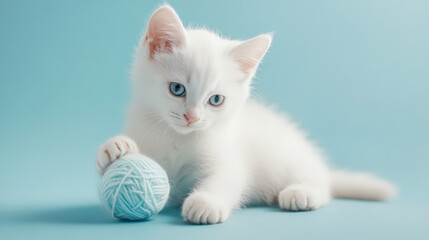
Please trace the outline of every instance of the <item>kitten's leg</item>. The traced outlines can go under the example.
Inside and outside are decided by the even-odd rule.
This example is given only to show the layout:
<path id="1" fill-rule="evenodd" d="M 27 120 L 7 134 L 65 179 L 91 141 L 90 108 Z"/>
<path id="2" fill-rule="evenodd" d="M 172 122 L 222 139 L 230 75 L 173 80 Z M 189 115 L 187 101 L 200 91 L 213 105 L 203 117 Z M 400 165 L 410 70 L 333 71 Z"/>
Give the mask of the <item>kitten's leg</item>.
<path id="1" fill-rule="evenodd" d="M 289 211 L 307 211 L 316 209 L 321 206 L 328 203 L 330 199 L 330 195 L 329 190 L 325 187 L 317 186 L 312 186 L 308 184 L 291 184 L 279 193 L 278 198 L 278 202 L 281 209 Z"/>
<path id="2" fill-rule="evenodd" d="M 217 169 L 220 171 L 213 172 L 209 177 L 202 181 L 200 185 L 186 198 L 182 207 L 182 215 L 185 221 L 194 224 L 213 224 L 223 222 L 228 218 L 232 210 L 239 205 L 244 186 L 244 175 L 231 168 L 230 170 Z"/>
<path id="3" fill-rule="evenodd" d="M 123 156 L 127 154 L 133 153 L 137 153 L 139 152 L 138 148 L 136 144 L 133 140 L 128 137 L 124 136 L 116 136 L 111 138 L 104 143 L 99 149 L 96 161 L 96 167 L 98 174 L 102 175 L 107 167 L 113 162 Z"/>

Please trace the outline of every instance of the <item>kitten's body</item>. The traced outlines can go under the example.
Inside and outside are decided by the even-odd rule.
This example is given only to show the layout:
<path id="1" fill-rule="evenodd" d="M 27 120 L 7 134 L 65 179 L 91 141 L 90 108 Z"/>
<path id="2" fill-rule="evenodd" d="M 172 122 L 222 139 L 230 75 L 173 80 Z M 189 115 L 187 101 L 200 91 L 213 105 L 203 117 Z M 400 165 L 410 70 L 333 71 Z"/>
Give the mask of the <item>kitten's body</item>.
<path id="1" fill-rule="evenodd" d="M 110 139 L 101 148 L 97 161 L 97 168 L 101 174 L 112 161 L 125 154 L 139 151 L 157 161 L 166 171 L 170 179 L 172 189 L 170 203 L 182 204 L 184 221 L 198 224 L 215 223 L 225 221 L 233 208 L 248 204 L 278 204 L 282 209 L 294 211 L 315 209 L 329 202 L 331 196 L 381 200 L 390 197 L 394 192 L 394 187 L 380 179 L 367 175 L 330 172 L 320 151 L 306 138 L 304 133 L 284 116 L 249 98 L 250 82 L 261 59 L 270 45 L 271 35 L 261 35 L 245 42 L 223 39 L 206 30 L 185 30 L 175 12 L 169 7 L 164 6 L 155 12 L 148 24 L 148 31 L 137 49 L 133 70 L 133 98 L 124 135 Z M 186 88 L 186 95 L 174 97 L 168 89 L 170 82 L 179 83 Z M 214 94 L 221 94 L 226 98 L 220 106 L 211 106 L 207 100 Z"/>
<path id="2" fill-rule="evenodd" d="M 233 172 L 231 176 L 226 175 L 222 177 L 226 180 L 221 186 L 231 186 L 230 181 L 243 181 L 242 189 L 236 189 L 244 194 L 241 199 L 242 203 L 255 204 L 276 204 L 278 193 L 292 183 L 297 183 L 307 180 L 324 189 L 327 195 L 329 192 L 328 173 L 322 157 L 317 148 L 305 139 L 304 133 L 300 130 L 285 117 L 275 112 L 263 105 L 251 99 L 227 123 L 210 129 L 183 135 L 169 129 L 161 128 L 156 132 L 152 131 L 158 127 L 161 119 L 154 120 L 153 124 L 149 124 L 147 119 L 138 119 L 146 112 L 151 112 L 151 109 L 132 109 L 127 124 L 125 134 L 135 140 L 141 152 L 157 160 L 167 172 L 172 184 L 171 199 L 179 204 L 199 179 L 203 179 L 217 167 L 224 169 L 230 168 Z M 237 157 L 233 159 L 219 157 L 223 154 Z M 230 161 L 221 161 L 224 159 L 230 159 Z"/>

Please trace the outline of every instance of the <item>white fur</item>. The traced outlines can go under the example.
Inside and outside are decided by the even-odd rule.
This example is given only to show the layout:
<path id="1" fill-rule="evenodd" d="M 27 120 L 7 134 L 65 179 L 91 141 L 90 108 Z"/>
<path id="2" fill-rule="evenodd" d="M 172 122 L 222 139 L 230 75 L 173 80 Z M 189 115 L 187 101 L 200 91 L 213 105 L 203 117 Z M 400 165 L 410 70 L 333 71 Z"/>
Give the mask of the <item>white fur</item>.
<path id="1" fill-rule="evenodd" d="M 225 39 L 203 29 L 185 29 L 171 6 L 163 6 L 156 11 L 149 22 L 148 30 L 137 48 L 132 70 L 133 86 L 133 97 L 126 126 L 125 135 L 111 139 L 101 147 L 96 167 L 101 174 L 109 163 L 128 152 L 139 151 L 155 160 L 166 170 L 171 182 L 170 204 L 182 205 L 182 214 L 185 221 L 196 224 L 211 224 L 225 221 L 233 209 L 248 204 L 263 204 L 278 205 L 283 209 L 293 211 L 315 209 L 329 202 L 332 194 L 336 196 L 380 200 L 386 199 L 393 195 L 393 185 L 373 177 L 344 174 L 331 175 L 318 148 L 306 139 L 305 134 L 285 116 L 249 98 L 251 88 L 250 84 L 259 63 L 271 44 L 271 35 L 262 35 L 244 42 Z M 176 97 L 169 93 L 169 85 L 171 81 L 182 83 L 186 88 L 186 97 Z M 218 108 L 210 105 L 206 102 L 214 94 L 225 95 L 225 103 Z M 183 114 L 190 112 L 201 119 L 188 126 Z"/>

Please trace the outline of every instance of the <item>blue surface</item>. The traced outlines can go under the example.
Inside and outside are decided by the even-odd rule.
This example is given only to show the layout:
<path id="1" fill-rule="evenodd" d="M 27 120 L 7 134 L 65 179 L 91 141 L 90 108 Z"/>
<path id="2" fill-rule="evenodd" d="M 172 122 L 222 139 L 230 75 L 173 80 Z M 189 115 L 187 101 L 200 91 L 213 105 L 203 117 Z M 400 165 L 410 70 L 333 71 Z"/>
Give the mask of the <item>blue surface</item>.
<path id="1" fill-rule="evenodd" d="M 296 1 L 250 2 L 242 0 L 226 1 L 171 1 L 185 24 L 190 23 L 194 26 L 207 26 L 233 38 L 245 39 L 264 32 L 275 31 L 274 43 L 258 74 L 256 93 L 269 103 L 273 103 L 296 119 L 327 152 L 333 165 L 356 170 L 367 170 L 394 181 L 400 187 L 400 196 L 386 203 L 339 200 L 315 212 L 289 213 L 266 207 L 245 209 L 236 212 L 227 223 L 213 226 L 192 226 L 181 223 L 179 210 L 169 209 L 146 223 L 113 222 L 101 207 L 96 192 L 98 179 L 94 167 L 96 148 L 107 138 L 121 132 L 124 121 L 124 114 L 129 98 L 129 69 L 134 48 L 152 11 L 159 5 L 158 1 L 1 1 L 0 5 L 0 151 L 0 239 L 92 239 L 101 237 L 113 239 L 120 237 L 152 239 L 222 239 L 227 238 L 278 239 L 425 239 L 428 235 L 428 214 L 429 118 L 429 0 L 395 1 L 386 0 L 340 1 Z"/>

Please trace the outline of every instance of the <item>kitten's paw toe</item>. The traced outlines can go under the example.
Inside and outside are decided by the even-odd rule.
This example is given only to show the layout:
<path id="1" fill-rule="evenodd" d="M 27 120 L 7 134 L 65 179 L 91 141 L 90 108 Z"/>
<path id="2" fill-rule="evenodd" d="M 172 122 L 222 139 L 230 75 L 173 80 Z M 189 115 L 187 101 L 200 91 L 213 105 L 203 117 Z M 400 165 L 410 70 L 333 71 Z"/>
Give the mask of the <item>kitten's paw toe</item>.
<path id="1" fill-rule="evenodd" d="M 127 154 L 135 153 L 139 152 L 138 148 L 136 144 L 133 140 L 128 137 L 124 136 L 116 136 L 106 141 L 100 148 L 97 156 L 96 165 L 97 172 L 101 175 L 110 164 L 121 157 Z"/>
<path id="2" fill-rule="evenodd" d="M 317 199 L 317 194 L 313 188 L 307 186 L 301 185 L 293 185 L 288 187 L 284 190 L 279 193 L 278 200 L 280 208 L 284 210 L 291 211 L 306 211 L 313 210 L 319 207 L 320 205 Z"/>
<path id="3" fill-rule="evenodd" d="M 182 214 L 184 221 L 189 223 L 196 224 L 214 224 L 223 222 L 229 217 L 230 209 L 221 205 L 218 201 L 214 200 L 209 194 L 198 193 L 194 193 L 186 199 L 183 205 L 182 210 Z"/>

